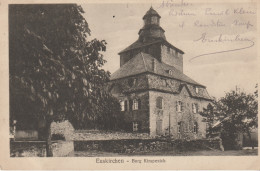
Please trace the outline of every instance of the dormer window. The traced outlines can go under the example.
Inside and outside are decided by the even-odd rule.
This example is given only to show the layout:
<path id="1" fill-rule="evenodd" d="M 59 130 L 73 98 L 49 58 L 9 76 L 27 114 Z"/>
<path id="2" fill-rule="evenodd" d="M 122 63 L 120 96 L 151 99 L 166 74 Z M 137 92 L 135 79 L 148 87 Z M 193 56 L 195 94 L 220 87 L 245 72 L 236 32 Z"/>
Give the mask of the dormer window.
<path id="1" fill-rule="evenodd" d="M 195 86 L 195 91 L 198 95 L 199 91 L 199 88 Z"/>
<path id="2" fill-rule="evenodd" d="M 168 73 L 171 75 L 173 75 L 173 71 L 172 70 L 168 70 Z"/>

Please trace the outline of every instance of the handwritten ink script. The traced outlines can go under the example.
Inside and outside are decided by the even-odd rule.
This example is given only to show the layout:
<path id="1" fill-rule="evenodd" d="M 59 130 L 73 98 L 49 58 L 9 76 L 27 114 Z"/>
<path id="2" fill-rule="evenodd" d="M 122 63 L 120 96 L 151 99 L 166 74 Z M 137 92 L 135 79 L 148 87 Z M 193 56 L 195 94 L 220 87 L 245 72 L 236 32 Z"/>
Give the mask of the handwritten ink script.
<path id="1" fill-rule="evenodd" d="M 171 17 L 175 17 L 174 22 L 177 23 L 178 29 L 180 29 L 187 33 L 187 39 L 193 39 L 191 40 L 195 45 L 193 46 L 199 45 L 212 44 L 217 45 L 229 44 L 228 49 L 220 49 L 215 51 L 197 55 L 195 57 L 191 57 L 190 60 L 191 61 L 200 57 L 214 54 L 230 52 L 234 51 L 243 50 L 253 47 L 255 44 L 255 38 L 254 34 L 256 34 L 256 6 L 253 4 L 233 3 L 194 3 L 190 0 L 164 0 L 158 5 L 158 9 L 164 10 Z"/>

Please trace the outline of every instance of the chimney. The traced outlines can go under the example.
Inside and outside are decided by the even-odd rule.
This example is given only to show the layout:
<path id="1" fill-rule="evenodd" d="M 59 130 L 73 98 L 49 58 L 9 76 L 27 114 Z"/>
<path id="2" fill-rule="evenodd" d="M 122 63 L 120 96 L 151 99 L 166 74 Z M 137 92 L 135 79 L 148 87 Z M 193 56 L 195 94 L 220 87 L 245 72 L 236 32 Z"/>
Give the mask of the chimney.
<path id="1" fill-rule="evenodd" d="M 152 63 L 152 71 L 155 72 L 156 72 L 156 59 L 153 58 Z"/>

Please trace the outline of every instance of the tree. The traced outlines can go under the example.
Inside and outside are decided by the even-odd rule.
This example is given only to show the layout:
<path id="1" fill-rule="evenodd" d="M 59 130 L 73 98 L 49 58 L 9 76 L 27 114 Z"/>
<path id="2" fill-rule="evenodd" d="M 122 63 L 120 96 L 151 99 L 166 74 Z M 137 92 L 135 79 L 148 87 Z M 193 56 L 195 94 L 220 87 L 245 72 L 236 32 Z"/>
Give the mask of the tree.
<path id="1" fill-rule="evenodd" d="M 258 125 L 258 106 L 257 95 L 249 94 L 242 92 L 231 91 L 226 93 L 225 97 L 221 98 L 213 104 L 213 110 L 208 108 L 203 110 L 205 115 L 209 114 L 208 117 L 212 117 L 212 114 L 216 118 L 215 122 L 220 121 L 222 126 L 221 133 L 223 137 L 229 139 L 229 144 L 235 144 L 236 135 L 239 133 L 246 133 L 250 140 L 253 149 L 254 147 L 252 141 L 250 132 L 252 128 L 256 128 Z"/>
<path id="2" fill-rule="evenodd" d="M 90 30 L 87 22 L 82 15 L 84 12 L 80 5 L 72 4 L 53 5 L 9 5 L 9 46 L 10 92 L 10 118 L 13 119 L 21 115 L 27 117 L 32 116 L 29 125 L 36 119 L 44 119 L 46 122 L 46 146 L 47 156 L 52 156 L 50 126 L 51 122 L 65 119 L 69 119 L 73 125 L 82 128 L 86 127 L 86 123 L 93 123 L 93 125 L 104 124 L 98 120 L 103 114 L 112 115 L 116 115 L 119 110 L 119 106 L 110 94 L 104 90 L 105 83 L 109 80 L 110 73 L 100 68 L 106 63 L 101 52 L 106 50 L 106 43 L 104 40 L 100 41 L 95 39 L 90 41 L 87 40 Z M 114 103 L 109 106 L 115 111 L 106 112 L 103 104 L 112 99 Z"/>

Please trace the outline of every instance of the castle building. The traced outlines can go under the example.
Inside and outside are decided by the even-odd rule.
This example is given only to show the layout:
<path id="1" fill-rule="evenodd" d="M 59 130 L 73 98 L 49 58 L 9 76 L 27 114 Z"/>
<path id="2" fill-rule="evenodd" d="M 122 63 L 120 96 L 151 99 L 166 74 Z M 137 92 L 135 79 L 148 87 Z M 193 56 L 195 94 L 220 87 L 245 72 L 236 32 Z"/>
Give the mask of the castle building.
<path id="1" fill-rule="evenodd" d="M 171 44 L 167 41 L 164 33 L 165 31 L 160 25 L 160 20 L 161 16 L 151 7 L 143 17 L 144 25 L 139 32 L 139 38 L 132 44 L 120 52 L 120 68 L 111 75 L 111 79 L 108 85 L 110 91 L 120 102 L 122 115 L 124 115 L 125 130 L 136 132 L 148 132 L 151 136 L 164 135 L 170 135 L 175 138 L 202 138 L 206 137 L 206 124 L 205 119 L 199 113 L 211 102 L 211 98 L 208 93 L 205 86 L 200 84 L 187 76 L 183 72 L 183 56 L 184 52 Z"/>

